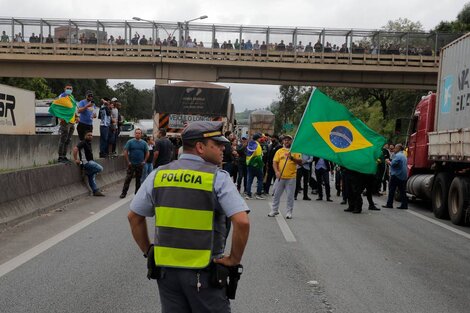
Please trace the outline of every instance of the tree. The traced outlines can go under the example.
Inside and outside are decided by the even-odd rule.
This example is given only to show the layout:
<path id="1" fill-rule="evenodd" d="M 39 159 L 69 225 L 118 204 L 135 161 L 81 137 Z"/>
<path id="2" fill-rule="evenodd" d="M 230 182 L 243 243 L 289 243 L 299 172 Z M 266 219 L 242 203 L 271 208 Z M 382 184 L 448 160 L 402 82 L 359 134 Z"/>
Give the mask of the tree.
<path id="1" fill-rule="evenodd" d="M 423 26 L 420 21 L 414 22 L 406 18 L 398 18 L 400 19 L 393 20 L 389 20 L 382 28 L 383 30 L 393 32 L 422 32 L 424 31 Z"/>
<path id="2" fill-rule="evenodd" d="M 122 104 L 121 110 L 122 114 L 127 120 L 144 119 L 149 119 L 153 117 L 153 109 L 152 111 L 153 103 L 153 90 L 149 89 L 140 90 L 136 89 L 132 83 L 125 81 L 114 86 L 116 96 Z"/>
<path id="3" fill-rule="evenodd" d="M 462 24 L 467 26 L 467 28 L 470 24 L 470 2 L 469 2 L 465 4 L 463 8 L 459 13 L 457 16 L 457 21 Z M 468 31 L 468 28 L 467 29 Z"/>
<path id="4" fill-rule="evenodd" d="M 56 94 L 54 94 L 44 78 L 0 78 L 0 83 L 3 84 L 19 88 L 30 90 L 35 92 L 35 99 L 55 98 Z"/>
<path id="5" fill-rule="evenodd" d="M 432 30 L 437 32 L 464 33 L 470 31 L 470 2 L 467 2 L 457 16 L 456 20 L 452 21 L 442 21 Z"/>

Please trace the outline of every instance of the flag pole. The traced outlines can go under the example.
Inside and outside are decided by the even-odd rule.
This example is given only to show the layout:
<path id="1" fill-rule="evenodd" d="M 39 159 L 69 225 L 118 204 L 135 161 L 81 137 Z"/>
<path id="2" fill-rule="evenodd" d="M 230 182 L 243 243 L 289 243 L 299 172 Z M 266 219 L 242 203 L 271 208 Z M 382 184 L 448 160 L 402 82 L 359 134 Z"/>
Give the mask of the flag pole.
<path id="1" fill-rule="evenodd" d="M 307 103 L 307 105 L 302 116 L 301 120 L 297 129 L 294 137 L 294 141 L 291 146 L 291 149 L 289 149 L 289 158 L 291 155 L 291 150 L 297 137 L 297 134 L 307 111 L 311 99 L 314 93 L 317 88 L 314 86 L 312 86 L 312 91 Z M 282 175 L 286 166 L 287 163 L 287 159 L 280 174 L 280 177 L 282 177 Z M 279 179 L 280 181 L 280 178 Z"/>
<path id="2" fill-rule="evenodd" d="M 293 146 L 297 137 L 297 134 L 305 116 L 312 97 L 317 88 L 314 86 L 312 86 L 312 91 L 308 100 L 306 107 L 304 111 L 298 127 L 294 136 L 294 140 L 292 144 L 292 146 Z M 290 150 L 289 151 L 290 153 Z"/>

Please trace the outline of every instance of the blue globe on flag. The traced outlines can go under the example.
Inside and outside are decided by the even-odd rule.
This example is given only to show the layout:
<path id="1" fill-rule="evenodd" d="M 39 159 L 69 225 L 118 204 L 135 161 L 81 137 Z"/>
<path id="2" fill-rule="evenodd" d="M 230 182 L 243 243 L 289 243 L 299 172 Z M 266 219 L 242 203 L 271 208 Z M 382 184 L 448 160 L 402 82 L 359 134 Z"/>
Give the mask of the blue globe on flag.
<path id="1" fill-rule="evenodd" d="M 350 146 L 353 141 L 353 137 L 352 133 L 347 127 L 341 126 L 335 126 L 330 133 L 330 140 L 332 144 L 336 147 L 340 149 L 344 149 Z"/>

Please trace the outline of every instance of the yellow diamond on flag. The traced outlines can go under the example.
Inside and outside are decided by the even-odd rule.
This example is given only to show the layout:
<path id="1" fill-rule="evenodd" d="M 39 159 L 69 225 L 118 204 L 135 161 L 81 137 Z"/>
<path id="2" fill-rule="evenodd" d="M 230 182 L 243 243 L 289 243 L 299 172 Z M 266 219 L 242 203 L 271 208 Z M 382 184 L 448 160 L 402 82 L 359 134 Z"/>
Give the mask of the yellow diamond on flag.
<path id="1" fill-rule="evenodd" d="M 73 106 L 73 104 L 68 95 L 67 97 L 63 97 L 55 100 L 53 102 L 54 104 L 68 108 L 72 108 Z"/>
<path id="2" fill-rule="evenodd" d="M 334 152 L 339 153 L 363 149 L 374 145 L 368 141 L 347 119 L 342 121 L 322 122 L 316 122 L 312 123 L 314 128 L 322 138 Z"/>

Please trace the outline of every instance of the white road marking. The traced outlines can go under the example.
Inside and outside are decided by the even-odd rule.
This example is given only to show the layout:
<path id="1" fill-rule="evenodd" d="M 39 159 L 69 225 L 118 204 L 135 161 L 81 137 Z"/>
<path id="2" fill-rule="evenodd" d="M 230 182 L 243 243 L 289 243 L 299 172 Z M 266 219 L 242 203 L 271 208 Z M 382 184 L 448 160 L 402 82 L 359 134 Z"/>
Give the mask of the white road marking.
<path id="1" fill-rule="evenodd" d="M 462 236 L 468 239 L 470 239 L 470 234 L 467 233 L 457 229 L 451 226 L 445 224 L 434 219 L 430 218 L 426 216 L 411 210 L 405 210 L 409 213 L 415 216 L 425 220 L 436 225 L 446 229 L 457 234 Z"/>
<path id="2" fill-rule="evenodd" d="M 278 214 L 275 218 L 287 242 L 295 242 L 297 241 L 295 237 L 289 227 L 286 221 L 282 215 L 283 214 Z M 272 210 L 272 203 L 270 202 L 269 204 L 271 208 L 271 212 Z"/>
<path id="3" fill-rule="evenodd" d="M 115 210 L 131 200 L 133 199 L 133 194 L 127 198 L 120 200 L 106 208 L 73 226 L 49 239 L 30 249 L 8 261 L 0 265 L 0 278 L 21 265 L 32 259 L 55 245 L 91 224 Z"/>

